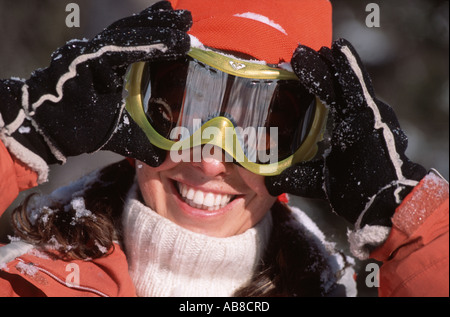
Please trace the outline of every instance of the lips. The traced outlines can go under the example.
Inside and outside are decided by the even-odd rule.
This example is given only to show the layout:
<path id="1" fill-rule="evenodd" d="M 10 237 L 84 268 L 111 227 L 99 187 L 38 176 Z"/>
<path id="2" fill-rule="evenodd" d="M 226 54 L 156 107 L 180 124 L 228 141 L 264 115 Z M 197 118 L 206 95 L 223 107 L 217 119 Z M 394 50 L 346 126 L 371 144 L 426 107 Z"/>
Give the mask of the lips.
<path id="1" fill-rule="evenodd" d="M 211 192 L 207 192 L 194 188 L 182 183 L 176 182 L 177 188 L 180 195 L 184 201 L 189 205 L 194 208 L 205 210 L 212 211 L 218 210 L 226 206 L 235 196 L 228 194 L 220 194 Z"/>

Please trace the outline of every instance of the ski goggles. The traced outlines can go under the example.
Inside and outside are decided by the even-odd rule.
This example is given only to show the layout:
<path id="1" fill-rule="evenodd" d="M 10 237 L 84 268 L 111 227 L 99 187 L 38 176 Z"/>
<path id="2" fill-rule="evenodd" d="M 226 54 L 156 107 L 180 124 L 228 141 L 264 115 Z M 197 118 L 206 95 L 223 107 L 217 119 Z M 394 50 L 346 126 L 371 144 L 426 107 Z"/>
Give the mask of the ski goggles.
<path id="1" fill-rule="evenodd" d="M 127 73 L 125 85 L 126 94 L 125 98 L 127 112 L 145 133 L 152 144 L 164 150 L 171 151 L 172 159 L 176 161 L 196 160 L 195 155 L 181 156 L 184 150 L 214 149 L 219 148 L 225 152 L 225 161 L 231 161 L 239 164 L 253 173 L 267 176 L 280 174 L 286 168 L 296 163 L 312 159 L 318 152 L 317 144 L 323 136 L 327 115 L 326 107 L 302 86 L 294 73 L 253 61 L 245 61 L 211 51 L 192 48 L 187 57 L 174 61 L 142 62 L 133 64 Z"/>

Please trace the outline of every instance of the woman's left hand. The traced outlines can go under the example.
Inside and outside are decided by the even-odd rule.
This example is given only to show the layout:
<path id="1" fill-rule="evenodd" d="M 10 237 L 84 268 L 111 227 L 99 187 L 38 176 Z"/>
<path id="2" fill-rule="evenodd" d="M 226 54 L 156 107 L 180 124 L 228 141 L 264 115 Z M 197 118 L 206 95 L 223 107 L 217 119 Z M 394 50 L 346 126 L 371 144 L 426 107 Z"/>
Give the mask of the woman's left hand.
<path id="1" fill-rule="evenodd" d="M 346 40 L 337 40 L 331 48 L 323 48 L 318 52 L 302 46 L 297 49 L 292 60 L 292 66 L 303 85 L 316 95 L 329 107 L 332 126 L 329 148 L 321 158 L 308 162 L 304 162 L 289 168 L 280 175 L 266 178 L 266 185 L 273 196 L 286 192 L 300 196 L 326 199 L 334 211 L 355 225 L 356 230 L 366 225 L 391 226 L 390 218 L 401 201 L 426 174 L 425 168 L 412 162 L 406 157 L 407 139 L 400 127 L 393 109 L 376 98 L 370 79 L 353 47 Z"/>

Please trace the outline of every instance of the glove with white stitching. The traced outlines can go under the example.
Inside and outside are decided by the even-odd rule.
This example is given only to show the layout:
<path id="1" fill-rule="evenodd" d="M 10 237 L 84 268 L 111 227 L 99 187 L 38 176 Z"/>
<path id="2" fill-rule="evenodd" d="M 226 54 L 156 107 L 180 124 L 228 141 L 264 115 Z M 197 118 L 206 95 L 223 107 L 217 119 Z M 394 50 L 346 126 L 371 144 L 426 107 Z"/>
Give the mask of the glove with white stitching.
<path id="1" fill-rule="evenodd" d="M 27 81 L 13 79 L 0 81 L 0 138 L 12 154 L 39 172 L 41 181 L 45 181 L 47 165 L 58 162 L 65 163 L 66 157 L 103 150 L 110 150 L 123 155 L 139 159 L 154 167 L 161 164 L 165 156 L 164 152 L 152 146 L 148 141 L 145 135 L 124 110 L 123 93 L 123 77 L 129 65 L 139 61 L 175 59 L 185 55 L 190 47 L 190 40 L 186 33 L 192 24 L 191 13 L 181 10 L 174 11 L 169 2 L 162 1 L 138 14 L 117 21 L 91 40 L 72 40 L 53 53 L 50 67 L 35 71 Z"/>
<path id="2" fill-rule="evenodd" d="M 353 47 L 346 40 L 337 40 L 331 48 L 323 48 L 318 52 L 302 46 L 297 49 L 292 60 L 292 65 L 302 84 L 329 106 L 332 123 L 330 134 L 330 146 L 321 159 L 301 163 L 286 170 L 279 176 L 265 178 L 270 193 L 276 195 L 286 192 L 305 197 L 327 199 L 333 211 L 355 225 L 355 232 L 360 235 L 364 226 L 365 242 L 374 246 L 386 237 L 392 224 L 391 217 L 399 204 L 412 189 L 426 174 L 426 170 L 418 164 L 412 162 L 406 157 L 407 139 L 400 127 L 393 109 L 375 97 L 371 81 Z M 380 236 L 371 240 L 371 234 Z"/>

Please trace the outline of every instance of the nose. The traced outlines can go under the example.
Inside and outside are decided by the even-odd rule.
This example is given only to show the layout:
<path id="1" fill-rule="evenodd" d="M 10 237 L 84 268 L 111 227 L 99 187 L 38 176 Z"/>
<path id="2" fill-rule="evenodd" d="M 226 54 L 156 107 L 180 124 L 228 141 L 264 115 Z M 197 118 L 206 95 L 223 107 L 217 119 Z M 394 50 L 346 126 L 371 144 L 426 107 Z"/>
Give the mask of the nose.
<path id="1" fill-rule="evenodd" d="M 223 174 L 227 174 L 229 167 L 232 163 L 225 161 L 225 155 L 221 149 L 215 147 L 212 153 L 206 153 L 203 150 L 202 153 L 201 160 L 193 160 L 192 164 L 196 167 L 200 169 L 205 175 L 213 177 Z"/>

